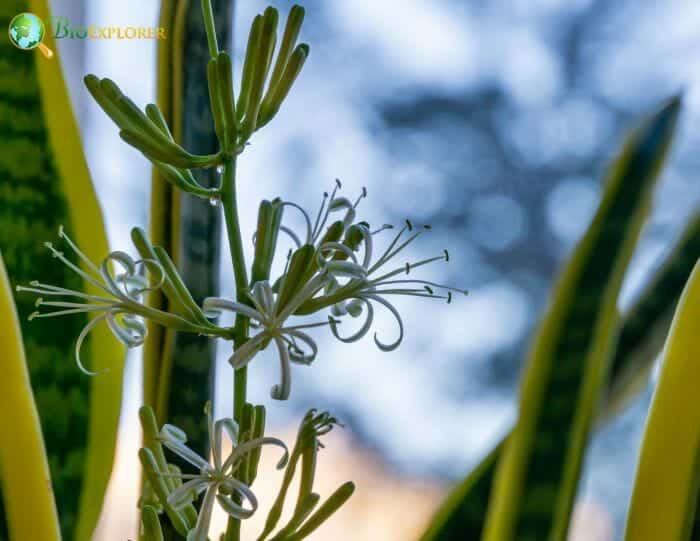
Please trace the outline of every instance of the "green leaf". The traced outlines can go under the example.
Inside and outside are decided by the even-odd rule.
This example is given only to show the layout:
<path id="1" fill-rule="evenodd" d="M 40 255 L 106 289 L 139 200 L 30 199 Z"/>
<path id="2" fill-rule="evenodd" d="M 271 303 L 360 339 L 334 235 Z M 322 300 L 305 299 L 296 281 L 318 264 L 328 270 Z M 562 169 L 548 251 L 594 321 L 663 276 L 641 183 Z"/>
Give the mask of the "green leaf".
<path id="1" fill-rule="evenodd" d="M 664 350 L 659 380 L 654 393 L 644 435 L 625 534 L 625 541 L 655 541 L 661 539 L 672 541 L 685 541 L 698 538 L 696 510 L 700 477 L 700 404 L 698 400 L 698 382 L 700 378 L 700 334 L 697 329 L 700 318 L 700 261 L 692 273 L 677 308 Z"/>
<path id="2" fill-rule="evenodd" d="M 669 328 L 678 299 L 697 259 L 700 258 L 700 211 L 691 219 L 672 251 L 657 271 L 629 310 L 624 314 L 624 321 L 617 344 L 616 354 L 611 367 L 610 380 L 606 404 L 606 418 L 621 411 L 638 392 L 646 386 L 651 369 L 658 353 L 661 349 Z"/>
<path id="3" fill-rule="evenodd" d="M 0 393 L 3 398 L 3 406 L 0 410 L 0 431 L 2 438 L 0 449 L 0 481 L 6 507 L 10 539 L 40 539 L 48 541 L 61 541 L 56 507 L 52 491 L 46 485 L 50 477 L 46 452 L 39 422 L 39 417 L 30 382 L 19 322 L 8 277 L 0 253 L 0 322 L 0 349 L 3 353 L 3 376 L 0 380 Z M 31 511 L 27 507 L 27 502 L 31 502 Z"/>
<path id="4" fill-rule="evenodd" d="M 12 286 L 37 279 L 77 290 L 85 289 L 80 279 L 68 269 L 55 265 L 42 247 L 42 242 L 54 238 L 61 224 L 92 260 L 99 261 L 109 253 L 102 217 L 82 149 L 81 140 L 61 71 L 60 54 L 49 61 L 38 55 L 21 53 L 4 39 L 0 45 L 0 137 L 3 143 L 0 153 L 0 244 Z M 98 371 L 108 369 L 107 373 L 91 378 L 84 376 L 72 361 L 76 338 L 87 320 L 80 316 L 65 317 L 59 325 L 37 321 L 27 323 L 25 317 L 34 310 L 31 298 L 19 294 L 16 305 L 20 314 L 29 370 L 47 448 L 63 535 L 68 539 L 87 540 L 91 537 L 100 512 L 113 463 L 121 401 L 124 351 L 105 325 L 99 325 L 91 335 L 84 353 L 89 366 Z M 0 6 L 0 17 L 6 20 L 20 12 L 30 11 L 47 21 L 50 14 L 46 0 L 3 2 Z M 55 52 L 58 47 L 48 32 L 43 42 Z"/>
<path id="5" fill-rule="evenodd" d="M 585 448 L 600 398 L 605 387 L 618 326 L 616 303 L 624 275 L 643 223 L 649 210 L 653 188 L 673 135 L 681 101 L 677 97 L 648 119 L 632 134 L 608 175 L 602 200 L 591 225 L 566 265 L 553 293 L 551 303 L 535 337 L 526 365 L 521 391 L 518 421 L 506 443 L 497 468 L 483 536 L 483 541 L 498 541 L 548 539 L 554 541 L 565 539 Z"/>

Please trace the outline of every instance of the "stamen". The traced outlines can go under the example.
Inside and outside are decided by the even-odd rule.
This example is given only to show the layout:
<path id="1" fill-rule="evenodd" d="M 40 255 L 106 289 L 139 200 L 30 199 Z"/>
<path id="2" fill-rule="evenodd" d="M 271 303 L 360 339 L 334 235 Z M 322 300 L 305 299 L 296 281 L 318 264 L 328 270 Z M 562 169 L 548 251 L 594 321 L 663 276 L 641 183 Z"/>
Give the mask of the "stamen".
<path id="1" fill-rule="evenodd" d="M 405 267 L 401 267 L 376 278 L 375 278 L 370 281 L 370 284 L 377 285 L 389 278 L 395 276 L 404 272 L 408 273 Z M 409 269 L 414 269 L 421 266 L 437 261 L 443 260 L 443 256 L 435 256 L 437 257 L 428 258 L 424 260 L 408 265 Z"/>
<path id="2" fill-rule="evenodd" d="M 424 288 L 429 286 L 436 288 L 463 294 L 468 296 L 468 290 L 449 286 L 430 281 L 424 280 L 414 279 L 409 280 L 385 280 L 378 282 L 372 282 L 376 286 L 380 286 L 400 284 L 421 284 Z"/>
<path id="3" fill-rule="evenodd" d="M 114 294 L 109 289 L 81 269 L 66 258 L 63 253 L 55 249 L 52 243 L 48 242 L 44 243 L 44 244 L 51 252 L 53 256 L 58 259 L 76 273 L 95 286 L 109 294 Z"/>
<path id="4" fill-rule="evenodd" d="M 315 242 L 320 231 L 320 222 L 325 208 L 326 202 L 329 196 L 328 192 L 323 192 L 323 196 L 322 203 L 313 226 L 312 233 L 311 243 Z"/>
<path id="5" fill-rule="evenodd" d="M 85 264 L 99 276 L 99 270 L 96 266 L 78 247 L 70 238 L 64 231 L 63 225 L 59 225 L 58 236 L 63 239 Z"/>
<path id="6" fill-rule="evenodd" d="M 366 187 L 362 186 L 362 191 L 360 195 L 357 199 L 354 205 L 353 204 L 353 209 L 356 209 L 361 200 L 367 196 L 367 191 Z"/>
<path id="7" fill-rule="evenodd" d="M 50 296 L 72 296 L 105 303 L 113 303 L 116 299 L 92 295 L 59 287 L 41 283 L 36 281 L 33 281 L 29 284 L 35 287 L 28 287 L 19 285 L 15 287 L 17 292 L 30 292 Z"/>
<path id="8" fill-rule="evenodd" d="M 393 229 L 394 226 L 390 224 L 383 224 L 382 226 L 377 229 L 373 231 L 371 231 L 371 235 L 375 235 L 384 231 L 387 230 Z"/>
<path id="9" fill-rule="evenodd" d="M 342 185 L 339 179 L 336 178 L 336 185 L 331 193 L 329 201 L 327 207 L 325 208 L 325 212 L 320 212 L 319 219 L 323 213 L 323 219 L 317 220 L 317 224 L 314 228 L 313 237 L 313 241 L 315 242 L 326 224 L 329 216 L 332 209 L 336 194 L 338 190 L 342 188 Z M 323 211 L 323 204 L 321 210 Z M 325 204 L 325 198 L 324 201 Z"/>
<path id="10" fill-rule="evenodd" d="M 368 272 L 370 274 L 397 255 L 424 232 L 422 231 L 416 232 L 407 239 L 395 249 L 392 252 L 392 250 L 405 230 L 412 231 L 412 224 L 407 219 L 406 224 L 389 246 L 383 255 L 379 258 Z"/>

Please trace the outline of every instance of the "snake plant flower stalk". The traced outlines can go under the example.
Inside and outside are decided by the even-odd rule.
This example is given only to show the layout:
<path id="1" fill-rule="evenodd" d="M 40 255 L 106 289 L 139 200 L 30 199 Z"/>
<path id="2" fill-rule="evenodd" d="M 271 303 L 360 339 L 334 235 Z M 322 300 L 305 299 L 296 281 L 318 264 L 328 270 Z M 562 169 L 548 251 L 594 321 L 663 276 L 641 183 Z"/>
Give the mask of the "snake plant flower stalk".
<path id="1" fill-rule="evenodd" d="M 179 473 L 161 474 L 179 478 L 183 483 L 168 495 L 168 503 L 176 509 L 181 509 L 187 506 L 203 492 L 204 496 L 199 511 L 195 527 L 187 533 L 187 541 L 207 541 L 214 504 L 215 500 L 227 514 L 236 519 L 247 519 L 254 514 L 258 506 L 257 499 L 249 486 L 234 477 L 237 469 L 247 454 L 265 445 L 274 445 L 282 448 L 284 453 L 276 468 L 281 469 L 286 466 L 289 455 L 286 445 L 279 439 L 271 437 L 259 437 L 237 445 L 239 438 L 239 427 L 232 418 L 224 418 L 213 422 L 210 402 L 206 404 L 205 410 L 207 417 L 212 458 L 209 462 L 188 447 L 185 433 L 176 426 L 165 424 L 160 431 L 159 439 L 163 446 L 199 470 L 198 474 L 183 474 Z M 225 432 L 232 443 L 232 449 L 226 458 L 223 454 L 223 438 Z"/>
<path id="2" fill-rule="evenodd" d="M 77 265 L 51 243 L 44 243 L 53 256 L 80 276 L 91 292 L 73 290 L 36 281 L 30 282 L 29 286 L 17 286 L 17 292 L 28 292 L 40 295 L 35 302 L 36 308 L 47 307 L 52 311 L 32 313 L 28 318 L 45 318 L 76 314 L 98 314 L 87 322 L 77 338 L 75 352 L 76 361 L 80 369 L 87 374 L 95 374 L 84 367 L 80 357 L 81 347 L 90 331 L 104 320 L 116 337 L 129 348 L 142 345 L 148 332 L 143 319 L 152 320 L 167 327 L 182 331 L 212 333 L 213 329 L 203 327 L 198 321 L 190 321 L 176 314 L 169 313 L 147 306 L 142 300 L 145 293 L 161 288 L 166 278 L 165 270 L 159 261 L 147 258 L 135 260 L 125 252 L 115 251 L 108 254 L 98 267 L 89 259 L 60 227 L 58 232 L 59 236 L 75 254 L 79 260 Z M 121 271 L 115 273 L 115 267 Z"/>

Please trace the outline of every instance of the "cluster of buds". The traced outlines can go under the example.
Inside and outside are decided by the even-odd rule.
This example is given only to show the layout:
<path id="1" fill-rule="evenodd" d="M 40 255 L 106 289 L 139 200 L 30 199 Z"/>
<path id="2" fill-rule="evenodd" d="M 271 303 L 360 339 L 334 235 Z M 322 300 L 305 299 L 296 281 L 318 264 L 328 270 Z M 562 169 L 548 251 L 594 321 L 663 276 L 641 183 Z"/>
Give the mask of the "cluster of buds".
<path id="1" fill-rule="evenodd" d="M 114 81 L 89 74 L 84 79 L 85 85 L 95 100 L 120 129 L 120 136 L 127 143 L 141 152 L 158 170 L 166 181 L 183 191 L 199 197 L 214 200 L 220 197 L 221 187 L 208 188 L 199 184 L 190 169 L 217 167 L 227 158 L 241 154 L 253 133 L 271 121 L 280 109 L 309 54 L 309 45 L 297 42 L 305 13 L 303 8 L 295 5 L 290 11 L 274 66 L 272 62 L 276 46 L 279 15 L 275 8 L 269 6 L 262 15 L 257 15 L 252 24 L 243 69 L 238 99 L 235 98 L 231 58 L 227 51 L 219 51 L 215 43 L 211 49 L 211 56 L 207 68 L 208 89 L 215 131 L 220 147 L 217 153 L 206 155 L 193 155 L 175 141 L 166 121 L 157 104 L 148 104 L 143 111 L 125 95 Z"/>

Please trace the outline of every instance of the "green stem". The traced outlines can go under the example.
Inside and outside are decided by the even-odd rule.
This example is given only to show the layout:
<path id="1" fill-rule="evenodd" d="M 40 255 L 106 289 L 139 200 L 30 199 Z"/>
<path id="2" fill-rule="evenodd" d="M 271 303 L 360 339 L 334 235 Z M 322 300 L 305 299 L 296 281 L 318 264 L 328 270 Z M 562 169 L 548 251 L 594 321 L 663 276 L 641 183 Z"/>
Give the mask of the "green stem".
<path id="1" fill-rule="evenodd" d="M 237 300 L 242 303 L 245 299 L 244 294 L 248 287 L 247 272 L 244 257 L 237 205 L 235 178 L 236 166 L 236 157 L 225 158 L 223 165 L 223 171 L 221 189 L 221 199 L 225 220 L 230 251 L 232 259 Z"/>
<path id="2" fill-rule="evenodd" d="M 213 11 L 211 3 L 211 0 L 202 0 L 201 5 L 205 26 L 209 50 L 211 58 L 216 58 L 219 52 L 218 48 Z"/>
<path id="3" fill-rule="evenodd" d="M 237 302 L 249 303 L 245 293 L 248 288 L 247 272 L 244 258 L 236 195 L 235 175 L 236 169 L 236 156 L 225 159 L 221 189 L 221 197 L 233 267 Z M 247 367 L 234 370 L 234 420 L 241 425 L 243 408 L 246 402 L 247 388 Z M 237 315 L 233 331 L 233 347 L 237 348 L 243 345 L 248 339 L 248 317 Z M 240 520 L 229 518 L 225 539 L 227 541 L 238 541 L 240 537 Z"/>

